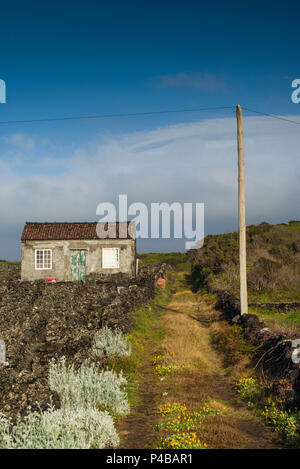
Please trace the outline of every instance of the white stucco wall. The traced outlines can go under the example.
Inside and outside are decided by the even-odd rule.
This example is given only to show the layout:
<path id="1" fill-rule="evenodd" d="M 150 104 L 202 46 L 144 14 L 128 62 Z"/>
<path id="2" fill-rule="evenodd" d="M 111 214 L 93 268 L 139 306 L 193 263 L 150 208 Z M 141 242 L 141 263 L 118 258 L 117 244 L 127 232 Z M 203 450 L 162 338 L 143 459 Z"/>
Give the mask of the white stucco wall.
<path id="1" fill-rule="evenodd" d="M 100 239 L 98 240 L 64 240 L 42 241 L 23 241 L 21 244 L 21 279 L 30 281 L 42 279 L 49 277 L 56 277 L 58 281 L 70 281 L 70 249 L 84 249 L 87 251 L 86 256 L 86 275 L 93 273 L 99 273 L 110 274 L 120 272 L 135 276 L 136 248 L 135 240 L 131 239 Z M 117 247 L 120 249 L 119 254 L 119 263 L 120 265 L 118 269 L 102 269 L 102 247 Z M 52 269 L 40 270 L 35 270 L 35 249 L 52 249 Z"/>

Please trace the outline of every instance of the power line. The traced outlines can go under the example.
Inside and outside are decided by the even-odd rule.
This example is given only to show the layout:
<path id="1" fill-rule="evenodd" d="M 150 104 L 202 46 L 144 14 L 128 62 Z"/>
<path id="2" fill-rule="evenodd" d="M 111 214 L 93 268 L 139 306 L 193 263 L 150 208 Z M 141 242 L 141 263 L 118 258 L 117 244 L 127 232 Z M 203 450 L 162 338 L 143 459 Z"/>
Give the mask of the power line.
<path id="1" fill-rule="evenodd" d="M 0 125 L 12 124 L 29 123 L 38 123 L 58 121 L 63 121 L 91 119 L 95 119 L 118 118 L 139 116 L 154 115 L 177 113 L 187 113 L 231 109 L 235 116 L 235 106 L 218 106 L 216 107 L 205 107 L 201 108 L 181 109 L 167 110 L 155 111 L 151 111 L 128 113 L 104 114 L 89 115 L 73 116 L 67 116 L 51 118 L 30 119 L 18 120 L 14 120 L 0 121 Z M 278 116 L 264 112 L 255 110 L 242 106 L 242 109 L 251 112 L 275 119 L 280 120 L 298 125 L 300 125 L 300 122 L 294 121 L 294 120 Z"/>
<path id="2" fill-rule="evenodd" d="M 275 119 L 284 121 L 298 125 L 300 125 L 300 122 L 295 121 L 293 120 L 267 113 L 255 110 L 253 110 L 243 106 L 242 109 L 245 110 L 258 114 L 273 118 Z"/>
<path id="3" fill-rule="evenodd" d="M 32 123 L 42 122 L 61 121 L 75 120 L 92 119 L 101 119 L 119 117 L 126 117 L 139 116 L 152 115 L 174 113 L 179 113 L 198 112 L 212 110 L 232 109 L 232 106 L 221 106 L 217 107 L 208 107 L 204 108 L 184 109 L 172 110 L 152 111 L 129 113 L 110 114 L 88 115 L 50 118 L 35 119 L 25 120 L 16 120 L 0 121 L 0 125 L 7 124 Z"/>

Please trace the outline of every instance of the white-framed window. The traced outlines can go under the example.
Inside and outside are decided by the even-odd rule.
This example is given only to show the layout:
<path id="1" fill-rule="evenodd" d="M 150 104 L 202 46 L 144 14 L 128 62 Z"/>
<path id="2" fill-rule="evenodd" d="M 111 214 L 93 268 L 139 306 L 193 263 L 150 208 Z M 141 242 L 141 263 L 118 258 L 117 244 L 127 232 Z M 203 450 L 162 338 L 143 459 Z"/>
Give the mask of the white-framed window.
<path id="1" fill-rule="evenodd" d="M 50 249 L 36 249 L 35 252 L 35 269 L 38 270 L 43 270 L 52 269 L 52 250 Z"/>
<path id="2" fill-rule="evenodd" d="M 102 248 L 102 268 L 119 268 L 119 248 Z"/>

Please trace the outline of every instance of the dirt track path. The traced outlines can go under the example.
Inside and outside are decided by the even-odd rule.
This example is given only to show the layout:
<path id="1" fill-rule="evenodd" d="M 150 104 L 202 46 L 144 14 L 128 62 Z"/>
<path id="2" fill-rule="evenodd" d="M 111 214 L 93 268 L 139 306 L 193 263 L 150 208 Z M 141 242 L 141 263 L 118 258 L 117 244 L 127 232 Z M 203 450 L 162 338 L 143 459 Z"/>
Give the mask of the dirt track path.
<path id="1" fill-rule="evenodd" d="M 206 402 L 212 407 L 219 410 L 220 414 L 206 418 L 197 432 L 198 437 L 211 448 L 236 449 L 240 448 L 255 449 L 278 449 L 282 447 L 280 439 L 263 424 L 246 405 L 237 398 L 232 381 L 224 370 L 222 358 L 211 344 L 211 332 L 218 313 L 214 310 L 212 302 L 191 292 L 186 282 L 184 273 L 178 273 L 174 282 L 175 293 L 167 306 L 163 308 L 165 312 L 162 320 L 152 325 L 156 328 L 161 328 L 164 334 L 161 342 L 157 343 L 148 339 L 145 344 L 143 359 L 140 368 L 140 385 L 138 393 L 139 401 L 127 418 L 120 423 L 119 430 L 122 440 L 121 448 L 156 448 L 158 443 L 158 433 L 153 429 L 158 419 L 156 412 L 158 407 L 167 402 L 179 402 L 185 404 L 190 410 L 197 410 L 202 403 Z M 185 366 L 170 375 L 162 382 L 153 372 L 152 359 L 158 353 L 172 356 L 172 363 Z"/>
<path id="2" fill-rule="evenodd" d="M 156 410 L 161 403 L 163 390 L 161 384 L 153 372 L 152 359 L 155 354 L 157 345 L 148 340 L 145 345 L 144 356 L 140 371 L 140 384 L 138 394 L 138 404 L 132 408 L 129 416 L 118 424 L 118 432 L 121 438 L 121 449 L 127 449 L 155 448 L 156 443 L 156 436 L 154 431 L 154 427 L 157 421 Z"/>

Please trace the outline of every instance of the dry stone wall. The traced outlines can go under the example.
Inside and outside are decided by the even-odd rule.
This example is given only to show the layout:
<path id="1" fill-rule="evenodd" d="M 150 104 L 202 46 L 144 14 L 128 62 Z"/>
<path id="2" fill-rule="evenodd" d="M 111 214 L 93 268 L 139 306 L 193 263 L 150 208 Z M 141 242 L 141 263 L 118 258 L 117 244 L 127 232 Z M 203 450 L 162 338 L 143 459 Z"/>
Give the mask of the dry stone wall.
<path id="1" fill-rule="evenodd" d="M 254 314 L 240 315 L 240 301 L 233 295 L 226 291 L 215 291 L 218 298 L 216 307 L 224 312 L 226 316 L 232 323 L 239 324 L 243 327 L 245 337 L 257 345 L 257 359 L 256 366 L 262 370 L 263 374 L 269 376 L 274 382 L 275 391 L 284 399 L 288 399 L 295 400 L 300 402 L 300 368 L 299 364 L 293 362 L 292 357 L 293 350 L 292 345 L 293 340 L 299 338 L 297 334 L 279 334 L 274 332 L 270 329 Z"/>
<path id="2" fill-rule="evenodd" d="M 0 280 L 2 295 L 0 303 L 0 339 L 4 340 L 6 347 L 6 363 L 0 365 L 0 412 L 14 416 L 25 411 L 28 406 L 37 403 L 43 407 L 49 404 L 51 393 L 48 384 L 48 365 L 51 358 L 63 356 L 78 365 L 90 355 L 90 349 L 93 337 L 96 331 L 105 325 L 117 327 L 127 333 L 133 325 L 132 315 L 127 313 L 136 309 L 139 304 L 147 302 L 155 293 L 155 283 L 158 278 L 165 275 L 168 268 L 164 263 L 142 268 L 135 280 L 118 274 L 109 278 L 91 277 L 85 282 L 62 282 L 54 284 L 46 284 L 42 281 L 30 282 L 20 282 L 17 272 L 7 278 Z M 54 394 L 54 404 L 60 405 Z"/>

